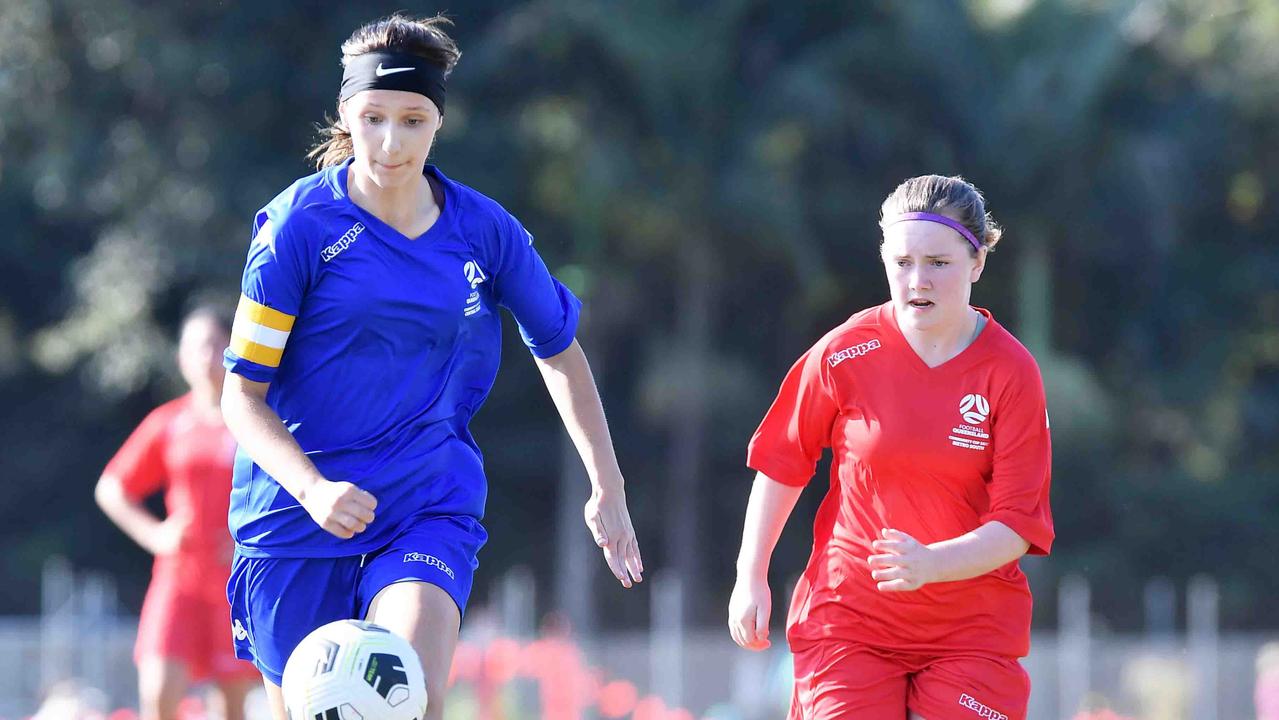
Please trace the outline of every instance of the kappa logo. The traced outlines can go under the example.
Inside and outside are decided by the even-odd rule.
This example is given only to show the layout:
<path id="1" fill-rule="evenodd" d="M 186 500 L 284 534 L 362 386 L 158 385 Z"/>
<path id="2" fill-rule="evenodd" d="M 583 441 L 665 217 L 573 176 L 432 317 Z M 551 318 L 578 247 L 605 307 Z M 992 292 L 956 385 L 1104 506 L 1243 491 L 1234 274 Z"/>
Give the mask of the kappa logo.
<path id="1" fill-rule="evenodd" d="M 327 263 L 349 248 L 366 228 L 361 222 L 356 222 L 353 226 L 346 231 L 336 242 L 322 249 L 321 254 L 323 261 Z"/>
<path id="2" fill-rule="evenodd" d="M 962 693 L 959 700 L 959 704 L 964 707 L 975 712 L 979 717 L 991 720 L 1009 720 L 1007 715 L 981 703 L 966 693 Z"/>
<path id="3" fill-rule="evenodd" d="M 985 397 L 979 394 L 966 394 L 961 401 L 959 410 L 965 422 L 972 425 L 977 425 L 982 423 L 988 418 L 990 411 L 989 403 Z"/>
<path id="4" fill-rule="evenodd" d="M 404 562 L 421 562 L 439 569 L 445 573 L 451 579 L 455 579 L 454 571 L 448 565 L 438 558 L 432 555 L 415 552 L 405 553 Z"/>
<path id="5" fill-rule="evenodd" d="M 838 351 L 830 355 L 827 359 L 828 364 L 832 369 L 844 361 L 865 355 L 871 351 L 880 348 L 882 343 L 877 339 L 870 340 Z"/>
<path id="6" fill-rule="evenodd" d="M 239 619 L 234 619 L 232 629 L 233 638 L 237 641 L 244 641 L 248 639 L 248 634 Z"/>

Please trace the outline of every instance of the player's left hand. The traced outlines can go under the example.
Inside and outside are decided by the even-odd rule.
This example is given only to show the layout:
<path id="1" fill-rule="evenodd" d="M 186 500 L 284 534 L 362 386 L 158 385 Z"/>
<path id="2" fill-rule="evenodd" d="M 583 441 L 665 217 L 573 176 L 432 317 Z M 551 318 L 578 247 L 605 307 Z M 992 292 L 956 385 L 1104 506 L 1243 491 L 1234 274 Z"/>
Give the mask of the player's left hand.
<path id="1" fill-rule="evenodd" d="M 879 553 L 868 557 L 872 579 L 877 580 L 877 589 L 882 592 L 913 591 L 932 581 L 936 575 L 934 569 L 935 555 L 931 549 L 906 533 L 895 529 L 887 528 L 881 530 L 881 538 L 872 542 L 872 549 Z"/>
<path id="2" fill-rule="evenodd" d="M 597 546 L 601 548 L 609 568 L 624 587 L 629 588 L 635 583 L 642 582 L 643 567 L 638 543 L 626 503 L 624 491 L 620 490 L 604 492 L 596 488 L 584 508 L 585 521 Z"/>

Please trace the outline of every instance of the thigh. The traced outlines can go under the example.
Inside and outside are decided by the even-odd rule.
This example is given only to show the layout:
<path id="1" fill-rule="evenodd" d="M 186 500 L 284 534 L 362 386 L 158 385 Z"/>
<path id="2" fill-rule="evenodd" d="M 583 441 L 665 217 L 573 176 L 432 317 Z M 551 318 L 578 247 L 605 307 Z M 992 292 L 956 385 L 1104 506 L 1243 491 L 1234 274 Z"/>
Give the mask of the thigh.
<path id="1" fill-rule="evenodd" d="M 289 656 L 302 639 L 313 630 L 327 623 L 356 616 L 356 590 L 360 572 L 361 557 L 327 558 L 247 558 L 237 554 L 228 586 L 228 596 L 231 606 L 231 628 L 237 657 L 251 661 L 268 680 L 276 685 L 281 683 L 283 670 Z"/>
<path id="2" fill-rule="evenodd" d="M 909 698 L 910 710 L 929 720 L 1025 720 L 1030 690 L 1029 677 L 1016 658 L 997 656 L 955 656 L 938 658 L 931 661 L 912 677 Z"/>
<path id="3" fill-rule="evenodd" d="M 143 719 L 148 720 L 176 717 L 178 707 L 190 684 L 190 678 L 184 664 L 169 658 L 152 656 L 142 659 L 138 664 L 139 697 Z"/>
<path id="4" fill-rule="evenodd" d="M 198 627 L 193 625 L 189 605 L 173 583 L 158 579 L 153 581 L 148 589 L 139 618 L 137 637 L 134 649 L 134 660 L 139 666 L 159 660 L 180 664 L 189 675 L 198 676 Z"/>
<path id="5" fill-rule="evenodd" d="M 445 698 L 453 656 L 458 640 L 461 616 L 455 600 L 443 589 L 433 584 L 420 581 L 402 581 L 384 587 L 371 602 L 367 619 L 409 639 L 417 653 L 422 664 L 427 687 L 428 707 L 425 719 L 442 718 Z"/>
<path id="6" fill-rule="evenodd" d="M 488 537 L 481 524 L 472 518 L 457 516 L 419 517 L 409 521 L 389 544 L 366 556 L 359 580 L 359 617 L 369 617 L 371 601 L 384 589 L 396 583 L 416 581 L 427 583 L 442 589 L 453 601 L 459 614 L 464 617 L 478 563 L 476 555 Z"/>
<path id="7" fill-rule="evenodd" d="M 906 711 L 908 666 L 890 656 L 859 644 L 835 640 L 823 640 L 794 652 L 795 681 L 789 718 L 793 720 L 835 720 L 839 718 L 854 718 L 869 720 L 906 720 Z"/>
<path id="8" fill-rule="evenodd" d="M 232 621 L 230 608 L 225 598 L 206 596 L 190 599 L 187 611 L 192 631 L 197 639 L 193 649 L 192 666 L 193 681 L 212 680 L 215 684 L 233 686 L 248 684 L 254 686 L 259 682 L 260 672 L 250 663 L 237 657 L 233 631 L 227 631 Z"/>

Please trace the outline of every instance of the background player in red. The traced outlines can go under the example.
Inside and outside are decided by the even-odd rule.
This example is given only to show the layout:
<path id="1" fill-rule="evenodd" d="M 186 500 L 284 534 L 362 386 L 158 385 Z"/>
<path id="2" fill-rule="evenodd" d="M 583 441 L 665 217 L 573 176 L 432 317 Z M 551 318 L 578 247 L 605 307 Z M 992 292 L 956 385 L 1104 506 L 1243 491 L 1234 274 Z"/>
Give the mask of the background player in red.
<path id="1" fill-rule="evenodd" d="M 94 492 L 99 506 L 127 534 L 155 557 L 152 581 L 144 601 L 135 649 L 142 720 L 176 720 L 179 704 L 191 683 L 210 679 L 216 684 L 214 717 L 243 720 L 245 695 L 257 684 L 258 673 L 252 665 L 235 658 L 225 587 L 229 577 L 232 548 L 227 522 L 235 443 L 222 421 L 219 402 L 223 379 L 222 352 L 229 340 L 229 322 L 216 308 L 200 307 L 183 321 L 177 354 L 178 365 L 190 392 L 153 410 L 109 462 Z M 163 489 L 167 518 L 160 520 L 143 505 L 144 498 Z"/>
<path id="2" fill-rule="evenodd" d="M 737 644 L 753 650 L 767 647 L 771 603 L 767 572 L 772 549 L 825 447 L 833 448 L 830 489 L 815 518 L 813 552 L 793 595 L 787 634 L 796 663 L 791 719 L 923 720 L 1025 718 L 1030 682 L 1017 659 L 1028 653 L 1032 597 L 1017 561 L 1024 553 L 1047 554 L 1054 536 L 1049 505 L 1050 443 L 1042 381 L 1035 359 L 986 310 L 969 306 L 970 293 L 1001 234 L 977 189 L 959 177 L 923 176 L 904 181 L 883 203 L 881 251 L 892 299 L 858 313 L 821 339 L 792 368 L 750 444 L 747 464 L 757 471 L 748 506 L 736 583 L 729 606 L 729 627 Z"/>

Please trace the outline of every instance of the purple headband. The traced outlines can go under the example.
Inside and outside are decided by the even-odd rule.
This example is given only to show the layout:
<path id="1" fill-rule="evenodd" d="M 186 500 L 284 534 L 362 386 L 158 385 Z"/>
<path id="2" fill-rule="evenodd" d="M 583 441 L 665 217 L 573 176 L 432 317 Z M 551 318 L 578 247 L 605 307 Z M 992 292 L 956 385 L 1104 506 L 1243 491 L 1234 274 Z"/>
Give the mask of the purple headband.
<path id="1" fill-rule="evenodd" d="M 933 222 L 947 226 L 955 230 L 971 243 L 975 250 L 980 250 L 981 244 L 973 234 L 961 223 L 943 215 L 925 212 L 912 212 L 901 214 L 882 224 L 884 229 L 903 221 L 919 220 Z"/>

